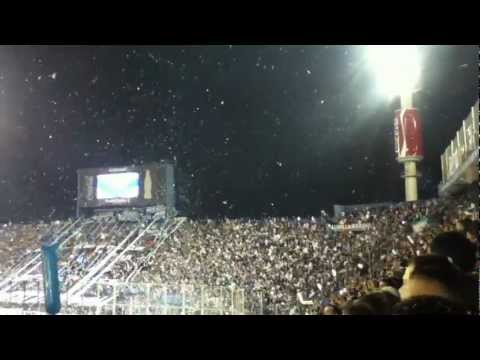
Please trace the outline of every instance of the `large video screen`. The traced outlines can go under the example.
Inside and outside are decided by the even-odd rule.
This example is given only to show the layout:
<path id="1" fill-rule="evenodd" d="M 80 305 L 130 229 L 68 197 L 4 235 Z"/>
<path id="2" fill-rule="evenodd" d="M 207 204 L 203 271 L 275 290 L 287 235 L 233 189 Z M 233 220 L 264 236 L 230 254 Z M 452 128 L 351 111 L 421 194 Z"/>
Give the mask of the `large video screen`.
<path id="1" fill-rule="evenodd" d="M 98 200 L 102 200 L 126 198 L 137 198 L 139 195 L 139 174 L 132 172 L 125 172 L 127 173 L 105 174 L 97 175 L 97 181 L 96 196 Z"/>

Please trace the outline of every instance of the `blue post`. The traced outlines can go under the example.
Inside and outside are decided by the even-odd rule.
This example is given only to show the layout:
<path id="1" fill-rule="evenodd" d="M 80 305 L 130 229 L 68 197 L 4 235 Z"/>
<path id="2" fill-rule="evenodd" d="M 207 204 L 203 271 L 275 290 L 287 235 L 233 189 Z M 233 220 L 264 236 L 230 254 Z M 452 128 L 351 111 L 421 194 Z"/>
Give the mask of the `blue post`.
<path id="1" fill-rule="evenodd" d="M 61 308 L 60 289 L 60 285 L 58 273 L 58 256 L 57 252 L 58 248 L 58 243 L 51 244 L 45 243 L 42 246 L 42 255 L 43 273 L 44 291 L 46 312 L 51 315 L 55 315 L 59 313 Z"/>

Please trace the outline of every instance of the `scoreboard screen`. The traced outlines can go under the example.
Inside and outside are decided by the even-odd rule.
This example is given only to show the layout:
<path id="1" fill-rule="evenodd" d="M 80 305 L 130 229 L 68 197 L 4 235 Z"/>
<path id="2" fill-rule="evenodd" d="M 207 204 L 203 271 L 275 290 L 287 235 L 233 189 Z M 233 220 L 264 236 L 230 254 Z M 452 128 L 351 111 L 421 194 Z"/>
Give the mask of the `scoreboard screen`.
<path id="1" fill-rule="evenodd" d="M 101 174 L 97 176 L 96 198 L 99 200 L 114 199 L 125 198 L 129 199 L 138 197 L 140 191 L 139 174 L 134 172 L 127 172 L 125 173 Z"/>
<path id="2" fill-rule="evenodd" d="M 175 185 L 173 164 L 166 162 L 147 164 L 147 165 L 110 168 L 79 169 L 77 173 L 78 177 L 77 214 L 100 210 L 115 208 L 142 208 L 162 206 L 167 209 L 173 210 L 175 206 Z"/>

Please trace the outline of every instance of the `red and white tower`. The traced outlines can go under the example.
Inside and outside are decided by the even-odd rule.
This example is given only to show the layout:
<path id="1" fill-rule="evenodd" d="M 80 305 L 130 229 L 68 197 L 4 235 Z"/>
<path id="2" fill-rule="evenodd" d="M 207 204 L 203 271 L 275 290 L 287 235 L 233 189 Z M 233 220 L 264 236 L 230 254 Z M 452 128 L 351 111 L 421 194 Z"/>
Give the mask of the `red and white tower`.
<path id="1" fill-rule="evenodd" d="M 417 163 L 421 162 L 424 156 L 422 123 L 421 118 L 417 110 L 413 107 L 412 100 L 412 94 L 401 96 L 401 109 L 396 111 L 394 123 L 395 133 L 395 150 L 398 162 L 404 164 L 405 196 L 407 202 L 418 201 L 418 181 L 419 175 L 417 169 Z"/>
<path id="2" fill-rule="evenodd" d="M 376 74 L 380 89 L 392 99 L 399 95 L 401 100 L 401 109 L 396 112 L 395 121 L 395 143 L 397 160 L 404 165 L 405 191 L 406 201 L 418 201 L 418 178 L 417 165 L 423 158 L 422 123 L 418 112 L 413 106 L 413 94 L 417 91 L 421 73 L 421 58 L 418 47 L 414 45 L 373 45 L 368 47 L 368 53 L 369 61 Z"/>

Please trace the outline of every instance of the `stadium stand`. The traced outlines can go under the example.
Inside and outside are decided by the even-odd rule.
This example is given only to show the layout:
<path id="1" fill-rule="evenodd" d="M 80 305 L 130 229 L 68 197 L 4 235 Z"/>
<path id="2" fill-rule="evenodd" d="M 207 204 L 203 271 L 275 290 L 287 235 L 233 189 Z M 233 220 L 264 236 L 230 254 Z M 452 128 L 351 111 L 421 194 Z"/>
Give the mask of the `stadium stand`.
<path id="1" fill-rule="evenodd" d="M 141 219 L 135 222 L 122 221 L 113 216 L 33 224 L 4 224 L 0 228 L 0 307 L 12 311 L 19 308 L 26 312 L 41 311 L 42 286 L 40 268 L 39 240 L 46 234 L 55 233 L 61 243 L 61 277 L 64 290 L 64 313 L 81 313 L 242 314 L 322 314 L 323 309 L 333 305 L 340 308 L 388 284 L 400 283 L 406 266 L 412 258 L 429 254 L 431 241 L 443 232 L 455 231 L 466 218 L 475 219 L 478 192 L 473 188 L 467 193 L 451 198 L 442 198 L 350 212 L 337 220 L 339 225 L 369 225 L 334 229 L 322 218 L 285 218 L 222 220 L 192 220 L 181 218 L 159 219 Z M 478 262 L 474 273 L 478 280 Z"/>

